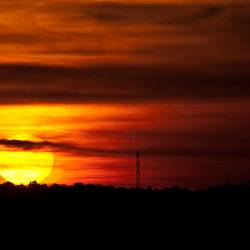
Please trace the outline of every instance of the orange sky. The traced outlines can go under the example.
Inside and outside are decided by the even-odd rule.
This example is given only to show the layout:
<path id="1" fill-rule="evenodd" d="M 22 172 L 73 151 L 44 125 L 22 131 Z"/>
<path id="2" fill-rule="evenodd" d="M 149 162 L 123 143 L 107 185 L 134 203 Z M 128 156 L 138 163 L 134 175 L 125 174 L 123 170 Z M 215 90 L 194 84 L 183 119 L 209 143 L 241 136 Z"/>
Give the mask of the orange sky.
<path id="1" fill-rule="evenodd" d="M 40 1 L 28 0 L 1 0 L 0 8 L 0 143 L 18 133 L 28 133 L 33 134 L 51 143 L 50 151 L 55 152 L 55 167 L 46 182 L 71 183 L 81 181 L 89 183 L 124 185 L 133 185 L 135 168 L 134 152 L 139 147 L 143 153 L 143 185 L 163 186 L 176 185 L 199 187 L 223 182 L 227 179 L 238 182 L 250 179 L 250 135 L 248 130 L 250 105 L 249 69 L 250 57 L 250 36 L 249 21 L 250 1 L 198 0 L 133 1 L 49 0 Z"/>
<path id="2" fill-rule="evenodd" d="M 16 135 L 25 133 L 32 134 L 47 141 L 55 143 L 49 150 L 55 153 L 55 165 L 51 175 L 44 182 L 51 183 L 55 182 L 68 184 L 80 181 L 91 183 L 126 185 L 133 185 L 134 179 L 135 149 L 140 147 L 143 153 L 143 166 L 144 184 L 156 186 L 173 185 L 177 184 L 195 187 L 212 183 L 226 179 L 237 180 L 248 175 L 249 151 L 249 141 L 247 129 L 249 122 L 245 114 L 249 111 L 249 107 L 239 102 L 182 102 L 177 101 L 166 104 L 128 105 L 121 104 L 117 105 L 41 105 L 3 106 L 0 112 L 1 117 L 0 134 L 2 138 L 10 138 Z"/>
<path id="3" fill-rule="evenodd" d="M 212 63 L 215 59 L 217 63 L 226 60 L 242 60 L 244 48 L 248 48 L 247 26 L 249 15 L 249 0 L 240 1 L 236 0 L 227 1 L 217 0 L 184 0 L 178 1 L 174 0 L 150 1 L 101 1 L 79 0 L 72 1 L 60 0 L 49 0 L 41 1 L 27 0 L 21 1 L 15 0 L 11 1 L 3 0 L 0 4 L 0 21 L 1 35 L 0 39 L 1 63 L 25 63 L 83 65 L 99 62 L 130 62 L 136 60 L 143 62 L 176 63 L 180 62 L 189 64 L 191 53 L 193 63 L 203 64 Z M 224 57 L 220 58 L 222 52 Z"/>

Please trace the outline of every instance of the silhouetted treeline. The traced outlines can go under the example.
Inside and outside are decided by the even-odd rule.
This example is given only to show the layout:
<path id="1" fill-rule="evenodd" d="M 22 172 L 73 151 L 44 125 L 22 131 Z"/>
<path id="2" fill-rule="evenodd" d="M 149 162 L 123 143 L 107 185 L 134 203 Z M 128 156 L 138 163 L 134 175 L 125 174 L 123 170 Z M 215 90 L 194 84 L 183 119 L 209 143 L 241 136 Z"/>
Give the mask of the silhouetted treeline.
<path id="1" fill-rule="evenodd" d="M 71 186 L 54 184 L 50 186 L 46 185 L 41 185 L 34 182 L 26 186 L 24 185 L 15 185 L 11 183 L 5 183 L 0 185 L 0 197 L 1 207 L 13 207 L 17 206 L 22 207 L 32 207 L 36 206 L 41 207 L 48 207 L 52 208 L 58 206 L 63 209 L 64 207 L 78 209 L 83 207 L 85 208 L 98 205 L 99 206 L 113 207 L 122 205 L 127 206 L 146 205 L 152 207 L 152 206 L 161 208 L 175 208 L 181 205 L 187 208 L 193 205 L 210 204 L 224 205 L 222 204 L 233 205 L 243 203 L 248 203 L 250 196 L 250 182 L 235 185 L 227 183 L 224 185 L 209 188 L 205 190 L 192 190 L 175 187 L 167 188 L 158 190 L 150 187 L 142 189 L 94 185 L 85 185 L 81 183 L 77 183 Z"/>
<path id="2" fill-rule="evenodd" d="M 151 233 L 157 229 L 164 233 L 167 229 L 171 231 L 176 230 L 189 231 L 190 227 L 194 227 L 198 232 L 202 228 L 207 228 L 212 227 L 220 232 L 220 228 L 214 225 L 220 225 L 229 229 L 233 223 L 247 222 L 250 214 L 250 182 L 237 185 L 227 184 L 202 190 L 195 190 L 184 189 L 177 187 L 167 188 L 159 190 L 150 188 L 141 189 L 93 185 L 86 185 L 79 183 L 70 186 L 54 184 L 50 186 L 33 183 L 27 186 L 21 185 L 16 186 L 10 183 L 0 184 L 0 204 L 1 220 L 11 218 L 15 223 L 21 219 L 20 225 L 25 224 L 36 225 L 38 222 L 47 225 L 55 224 L 58 230 L 63 229 L 66 223 L 70 224 L 75 230 L 79 227 L 93 228 L 94 232 L 97 228 L 103 227 L 106 228 L 111 225 L 113 233 L 118 228 L 123 229 L 127 228 L 137 230 L 144 230 L 150 229 Z M 110 232 L 103 229 L 105 233 Z"/>

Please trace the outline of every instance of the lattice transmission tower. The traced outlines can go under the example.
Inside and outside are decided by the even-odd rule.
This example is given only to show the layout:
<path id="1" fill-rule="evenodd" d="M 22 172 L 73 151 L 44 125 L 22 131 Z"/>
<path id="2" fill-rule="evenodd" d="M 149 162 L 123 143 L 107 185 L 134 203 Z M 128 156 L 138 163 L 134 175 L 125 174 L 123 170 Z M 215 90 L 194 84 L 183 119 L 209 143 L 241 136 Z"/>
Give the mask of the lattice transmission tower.
<path id="1" fill-rule="evenodd" d="M 141 164 L 140 160 L 141 154 L 139 150 L 137 150 L 136 155 L 136 188 L 141 188 L 141 171 L 140 173 Z"/>

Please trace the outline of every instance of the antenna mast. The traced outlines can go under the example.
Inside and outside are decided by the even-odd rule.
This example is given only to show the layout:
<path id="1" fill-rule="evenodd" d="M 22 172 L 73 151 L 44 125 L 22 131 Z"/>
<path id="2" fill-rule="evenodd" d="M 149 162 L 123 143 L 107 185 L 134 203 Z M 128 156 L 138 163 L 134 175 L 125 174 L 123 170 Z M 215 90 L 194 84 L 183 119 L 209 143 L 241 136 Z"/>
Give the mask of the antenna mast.
<path id="1" fill-rule="evenodd" d="M 140 171 L 141 165 L 140 160 L 141 154 L 139 150 L 137 150 L 136 155 L 136 188 L 141 188 L 141 176 Z"/>

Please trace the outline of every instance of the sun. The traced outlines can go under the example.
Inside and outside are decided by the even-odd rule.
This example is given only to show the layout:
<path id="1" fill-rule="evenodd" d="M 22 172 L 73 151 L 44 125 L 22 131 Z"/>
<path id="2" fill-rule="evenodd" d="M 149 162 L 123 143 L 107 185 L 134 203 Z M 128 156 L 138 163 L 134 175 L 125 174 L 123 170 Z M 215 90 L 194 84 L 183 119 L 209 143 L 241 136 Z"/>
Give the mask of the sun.
<path id="1" fill-rule="evenodd" d="M 28 184 L 33 181 L 40 183 L 47 177 L 49 176 L 54 164 L 54 157 L 53 153 L 49 152 L 30 150 L 31 151 L 23 150 L 8 150 L 0 152 L 0 174 L 5 180 L 15 184 Z M 35 142 L 39 142 L 43 141 L 39 138 L 29 134 L 20 134 L 10 138 L 10 140 L 30 141 Z"/>

